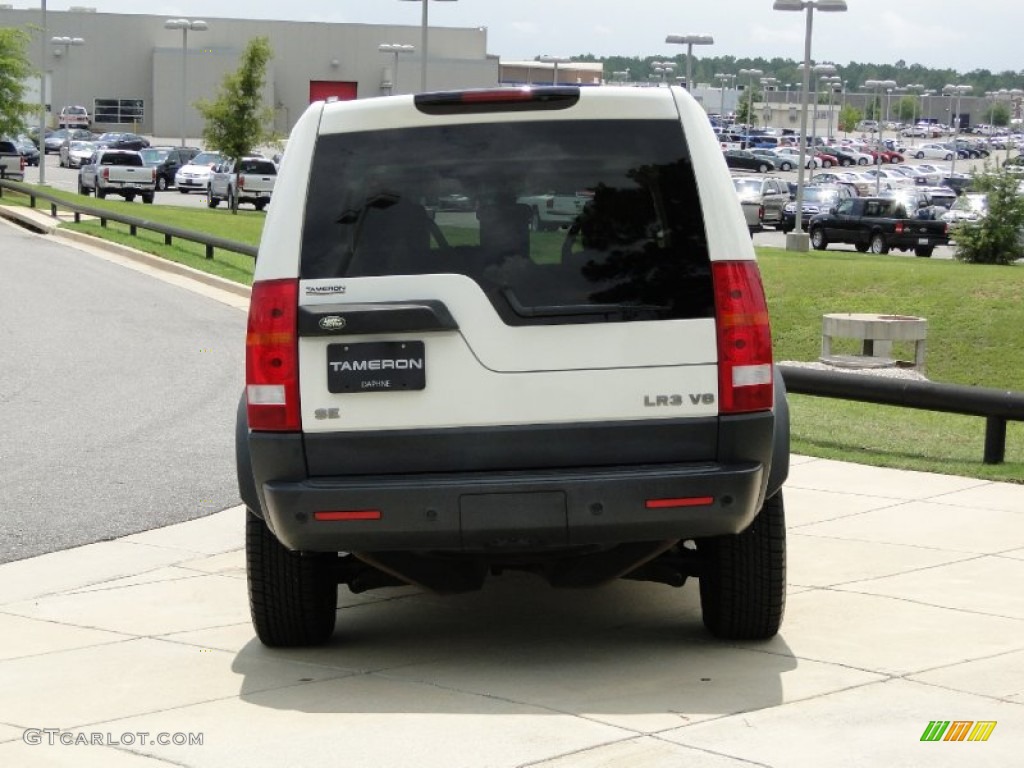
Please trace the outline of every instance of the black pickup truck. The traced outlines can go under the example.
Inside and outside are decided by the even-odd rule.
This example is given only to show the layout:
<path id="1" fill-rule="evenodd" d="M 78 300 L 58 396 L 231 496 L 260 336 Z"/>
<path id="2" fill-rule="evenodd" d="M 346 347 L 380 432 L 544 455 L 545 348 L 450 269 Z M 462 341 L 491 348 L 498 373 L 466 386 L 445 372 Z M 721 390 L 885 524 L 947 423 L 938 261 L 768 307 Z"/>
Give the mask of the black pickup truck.
<path id="1" fill-rule="evenodd" d="M 852 243 L 858 251 L 885 254 L 891 249 L 912 250 L 917 256 L 930 257 L 935 246 L 949 244 L 948 224 L 943 221 L 909 216 L 905 203 L 895 199 L 876 197 L 860 197 L 843 200 L 829 212 L 816 215 L 809 221 L 810 242 L 815 249 L 823 250 L 831 243 Z"/>

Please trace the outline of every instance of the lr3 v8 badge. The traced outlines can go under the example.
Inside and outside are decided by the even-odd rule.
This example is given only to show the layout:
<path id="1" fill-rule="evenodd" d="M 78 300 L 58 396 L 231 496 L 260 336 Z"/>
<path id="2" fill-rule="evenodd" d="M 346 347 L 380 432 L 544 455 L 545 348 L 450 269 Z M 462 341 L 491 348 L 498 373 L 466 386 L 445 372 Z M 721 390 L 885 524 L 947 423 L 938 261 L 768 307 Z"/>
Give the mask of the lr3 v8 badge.
<path id="1" fill-rule="evenodd" d="M 712 405 L 715 401 L 715 395 L 712 393 L 691 393 L 686 396 L 678 394 L 664 395 L 644 395 L 644 407 L 662 407 L 666 406 L 675 407 L 680 407 L 684 405 L 687 398 L 692 405 Z"/>

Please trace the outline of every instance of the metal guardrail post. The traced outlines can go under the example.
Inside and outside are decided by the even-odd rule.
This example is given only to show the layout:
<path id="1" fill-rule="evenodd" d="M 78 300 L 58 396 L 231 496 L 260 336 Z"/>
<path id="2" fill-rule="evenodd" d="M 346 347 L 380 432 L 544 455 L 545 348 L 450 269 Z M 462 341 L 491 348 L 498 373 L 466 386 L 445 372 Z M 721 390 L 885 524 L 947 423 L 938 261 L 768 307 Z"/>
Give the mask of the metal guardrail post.
<path id="1" fill-rule="evenodd" d="M 1005 418 L 990 416 L 986 420 L 986 426 L 983 463 L 988 464 L 1001 464 L 1005 459 L 1005 453 L 1007 422 Z"/>

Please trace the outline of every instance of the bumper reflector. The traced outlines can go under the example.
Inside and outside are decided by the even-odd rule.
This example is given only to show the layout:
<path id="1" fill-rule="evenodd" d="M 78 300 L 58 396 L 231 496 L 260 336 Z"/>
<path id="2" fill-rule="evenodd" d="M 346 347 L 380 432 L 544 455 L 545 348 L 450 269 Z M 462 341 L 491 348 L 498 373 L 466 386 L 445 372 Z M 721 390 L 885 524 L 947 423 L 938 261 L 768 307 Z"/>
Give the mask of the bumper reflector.
<path id="1" fill-rule="evenodd" d="M 346 511 L 319 511 L 314 513 L 314 519 L 318 521 L 340 521 L 363 520 L 377 520 L 381 519 L 381 512 L 378 510 L 348 510 Z"/>
<path id="2" fill-rule="evenodd" d="M 646 509 L 664 509 L 703 506 L 708 506 L 714 503 L 714 497 L 707 496 L 705 497 L 667 498 L 663 499 L 650 499 L 645 502 Z"/>

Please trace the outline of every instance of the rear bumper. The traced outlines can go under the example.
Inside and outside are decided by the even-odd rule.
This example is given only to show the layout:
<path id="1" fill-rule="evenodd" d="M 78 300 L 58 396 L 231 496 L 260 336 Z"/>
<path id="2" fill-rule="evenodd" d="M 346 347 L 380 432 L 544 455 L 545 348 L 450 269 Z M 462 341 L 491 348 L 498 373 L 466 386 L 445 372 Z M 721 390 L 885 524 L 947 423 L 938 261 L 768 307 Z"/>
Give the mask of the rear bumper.
<path id="1" fill-rule="evenodd" d="M 519 472 L 372 476 L 264 483 L 262 491 L 270 527 L 288 548 L 307 551 L 365 551 L 440 550 L 456 552 L 517 553 L 628 542 L 684 539 L 738 533 L 748 526 L 757 513 L 763 486 L 764 467 L 756 462 L 730 465 L 704 464 Z M 316 512 L 379 512 L 379 519 L 316 520 Z"/>

